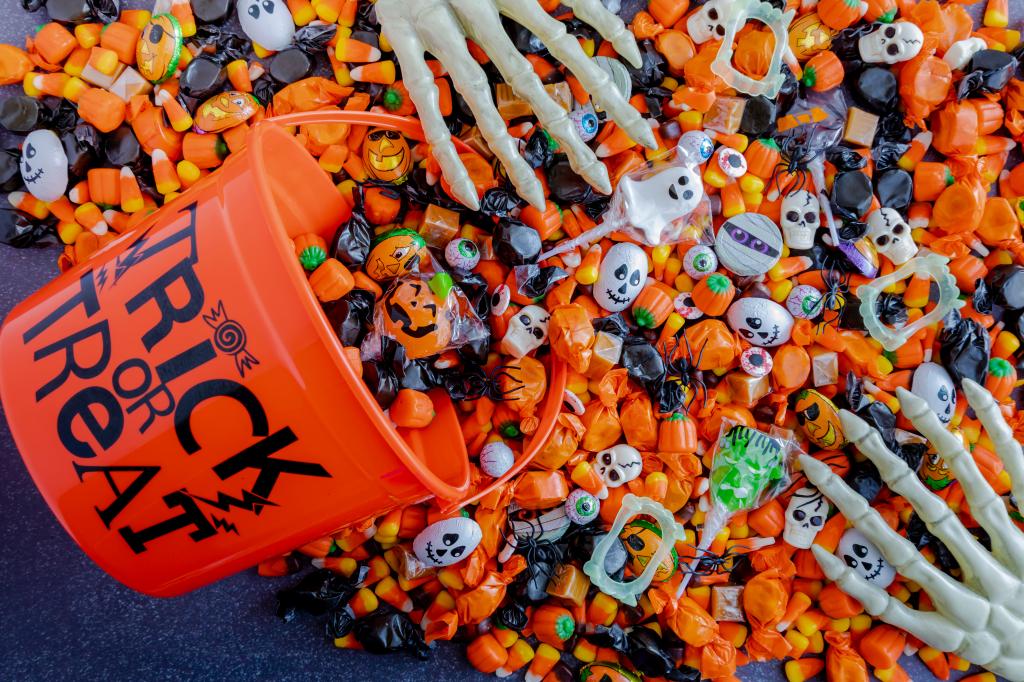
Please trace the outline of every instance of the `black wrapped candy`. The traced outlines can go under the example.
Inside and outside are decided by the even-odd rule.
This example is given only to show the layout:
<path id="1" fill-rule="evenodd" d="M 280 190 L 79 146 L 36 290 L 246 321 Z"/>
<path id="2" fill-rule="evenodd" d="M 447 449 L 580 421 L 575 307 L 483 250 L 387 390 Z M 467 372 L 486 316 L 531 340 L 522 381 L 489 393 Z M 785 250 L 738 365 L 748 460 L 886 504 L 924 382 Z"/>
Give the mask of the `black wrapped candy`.
<path id="1" fill-rule="evenodd" d="M 883 114 L 895 108 L 899 98 L 898 85 L 896 77 L 889 68 L 875 67 L 869 67 L 860 72 L 857 76 L 852 88 L 855 98 L 868 110 L 876 114 Z"/>
<path id="2" fill-rule="evenodd" d="M 365 617 L 357 620 L 352 631 L 356 639 L 366 651 L 375 654 L 384 654 L 405 651 L 412 653 L 422 660 L 429 659 L 429 649 L 424 641 L 422 629 L 404 613 L 396 610 L 389 606 L 384 606 Z"/>
<path id="3" fill-rule="evenodd" d="M 913 178 L 908 172 L 899 168 L 891 168 L 875 175 L 875 191 L 881 206 L 892 208 L 901 212 L 905 211 L 913 199 Z"/>
<path id="4" fill-rule="evenodd" d="M 984 384 L 990 357 L 990 337 L 984 328 L 975 320 L 961 317 L 958 311 L 953 311 L 945 318 L 943 328 L 939 334 L 940 356 L 943 365 L 949 373 L 955 384 L 960 385 L 965 377 L 980 384 Z"/>
<path id="5" fill-rule="evenodd" d="M 990 271 L 986 279 L 994 304 L 1012 310 L 1024 310 L 1024 266 L 1013 264 L 1003 264 L 995 267 Z"/>
<path id="6" fill-rule="evenodd" d="M 270 60 L 268 73 L 276 81 L 287 84 L 293 83 L 311 75 L 315 65 L 314 59 L 302 49 L 295 47 L 290 47 L 275 54 Z"/>
<path id="7" fill-rule="evenodd" d="M 361 200 L 357 202 L 350 218 L 338 228 L 330 244 L 329 255 L 350 267 L 363 265 L 368 257 L 374 233 L 362 210 Z"/>
<path id="8" fill-rule="evenodd" d="M 372 292 L 359 289 L 355 289 L 345 296 L 324 306 L 325 313 L 333 331 L 344 346 L 351 347 L 358 347 L 364 338 L 373 314 L 375 300 Z"/>
<path id="9" fill-rule="evenodd" d="M 28 133 L 37 128 L 43 109 L 42 103 L 37 99 L 23 95 L 11 95 L 0 99 L 0 126 L 12 132 L 23 133 Z"/>
<path id="10" fill-rule="evenodd" d="M 839 172 L 835 177 L 830 198 L 833 208 L 842 218 L 854 220 L 865 214 L 870 208 L 873 198 L 871 180 L 864 173 L 857 171 Z"/>
<path id="11" fill-rule="evenodd" d="M 541 253 L 542 241 L 537 230 L 513 219 L 502 219 L 494 231 L 492 238 L 492 245 L 495 253 L 499 260 L 507 265 L 512 266 L 524 265 L 536 262 L 537 256 Z"/>
<path id="12" fill-rule="evenodd" d="M 760 95 L 749 98 L 745 105 L 741 119 L 739 131 L 750 137 L 760 137 L 769 132 L 775 124 L 776 117 L 776 105 L 774 100 Z"/>
<path id="13" fill-rule="evenodd" d="M 292 621 L 299 610 L 315 615 L 322 615 L 346 605 L 359 589 L 352 579 L 325 569 L 319 569 L 305 575 L 299 583 L 290 588 L 278 592 L 277 598 L 278 602 L 277 615 L 287 622 Z"/>
<path id="14" fill-rule="evenodd" d="M 190 61 L 181 74 L 179 81 L 179 90 L 181 94 L 194 100 L 203 101 L 219 93 L 225 89 L 227 78 L 220 61 L 207 55 L 202 55 Z"/>
<path id="15" fill-rule="evenodd" d="M 191 0 L 193 14 L 197 22 L 201 24 L 220 23 L 225 20 L 234 4 L 231 0 Z"/>

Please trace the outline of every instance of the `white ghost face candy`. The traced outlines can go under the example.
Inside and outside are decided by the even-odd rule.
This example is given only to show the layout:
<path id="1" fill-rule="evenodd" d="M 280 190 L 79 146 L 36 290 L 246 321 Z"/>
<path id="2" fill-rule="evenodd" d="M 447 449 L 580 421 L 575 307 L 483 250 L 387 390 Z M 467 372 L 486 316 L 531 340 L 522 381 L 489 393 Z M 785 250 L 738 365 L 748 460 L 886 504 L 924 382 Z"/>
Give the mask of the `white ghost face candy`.
<path id="1" fill-rule="evenodd" d="M 841 538 L 836 553 L 854 572 L 872 584 L 883 589 L 887 588 L 895 579 L 896 571 L 883 557 L 876 546 L 865 537 L 862 532 L 854 528 L 849 528 Z"/>
<path id="2" fill-rule="evenodd" d="M 923 34 L 920 28 L 911 22 L 901 21 L 890 24 L 877 24 L 877 29 L 859 38 L 858 43 L 858 51 L 863 61 L 870 63 L 883 63 L 891 65 L 909 60 L 917 56 L 923 45 Z"/>
<path id="3" fill-rule="evenodd" d="M 519 310 L 509 321 L 506 333 L 502 340 L 501 348 L 503 352 L 517 359 L 521 358 L 538 347 L 546 340 L 548 333 L 548 323 L 550 316 L 546 309 L 533 305 L 528 305 Z"/>
<path id="4" fill-rule="evenodd" d="M 499 478 L 509 471 L 513 465 L 515 457 L 514 453 L 510 447 L 504 443 L 499 441 L 495 441 L 490 443 L 485 444 L 480 453 L 479 457 L 480 467 L 485 474 L 494 478 Z"/>
<path id="5" fill-rule="evenodd" d="M 610 312 L 622 311 L 630 306 L 639 294 L 645 284 L 647 275 L 647 257 L 643 249 L 633 243 L 623 242 L 611 246 L 601 265 L 598 277 L 593 287 L 593 297 L 601 307 Z"/>
<path id="6" fill-rule="evenodd" d="M 29 134 L 23 143 L 20 164 L 21 176 L 29 192 L 38 199 L 45 202 L 54 201 L 63 195 L 67 188 L 68 180 L 68 161 L 63 145 L 55 133 L 49 130 L 36 130 Z"/>
<path id="7" fill-rule="evenodd" d="M 784 307 L 769 299 L 759 298 L 744 298 L 733 302 L 727 312 L 726 318 L 730 327 L 751 344 L 763 347 L 774 347 L 787 342 L 790 338 L 794 319 Z"/>
<path id="8" fill-rule="evenodd" d="M 781 206 L 780 222 L 785 243 L 790 249 L 808 250 L 813 246 L 815 233 L 820 225 L 820 202 L 816 196 L 805 190 L 797 190 L 786 195 L 783 199 Z"/>
<path id="9" fill-rule="evenodd" d="M 918 248 L 911 235 L 911 229 L 899 212 L 891 208 L 879 208 L 869 215 L 866 222 L 868 229 L 866 235 L 871 241 L 879 253 L 885 256 L 895 265 L 901 265 L 907 262 L 917 254 Z"/>
<path id="10" fill-rule="evenodd" d="M 598 474 L 609 488 L 616 488 L 639 477 L 642 471 L 642 459 L 638 450 L 626 444 L 620 444 L 598 453 L 595 460 L 595 467 Z"/>
<path id="11" fill-rule="evenodd" d="M 413 545 L 415 556 L 428 566 L 435 567 L 451 566 L 465 558 L 475 549 L 482 539 L 482 532 L 478 524 L 472 519 L 459 516 L 438 521 L 428 526 L 416 536 Z"/>
<path id="12" fill-rule="evenodd" d="M 294 35 L 295 27 L 292 17 L 284 0 L 237 0 L 237 12 L 242 30 L 253 42 L 270 51 L 279 51 L 289 46 Z"/>
<path id="13" fill-rule="evenodd" d="M 786 510 L 783 538 L 789 545 L 801 549 L 810 549 L 814 539 L 823 526 L 827 517 L 829 506 L 823 495 L 814 487 L 807 486 L 797 489 L 791 498 Z"/>
<path id="14" fill-rule="evenodd" d="M 766 273 L 779 261 L 783 244 L 782 235 L 779 229 L 772 220 L 761 214 L 744 213 L 727 220 L 722 224 L 716 236 L 715 249 L 721 264 L 735 274 L 742 276 L 754 276 Z"/>
<path id="15" fill-rule="evenodd" d="M 944 367 L 935 363 L 927 362 L 920 365 L 914 372 L 911 388 L 912 393 L 924 399 L 942 423 L 947 424 L 951 421 L 956 408 L 956 389 L 951 377 Z"/>
<path id="16" fill-rule="evenodd" d="M 625 220 L 643 236 L 644 241 L 651 245 L 660 244 L 662 232 L 666 224 L 690 214 L 697 208 L 703 195 L 703 183 L 697 172 L 692 167 L 675 165 L 641 178 L 624 177 L 615 192 L 621 199 Z"/>
<path id="17" fill-rule="evenodd" d="M 695 44 L 701 44 L 710 40 L 721 40 L 724 36 L 726 31 L 722 21 L 722 8 L 725 4 L 717 0 L 709 0 L 687 19 L 687 32 Z"/>

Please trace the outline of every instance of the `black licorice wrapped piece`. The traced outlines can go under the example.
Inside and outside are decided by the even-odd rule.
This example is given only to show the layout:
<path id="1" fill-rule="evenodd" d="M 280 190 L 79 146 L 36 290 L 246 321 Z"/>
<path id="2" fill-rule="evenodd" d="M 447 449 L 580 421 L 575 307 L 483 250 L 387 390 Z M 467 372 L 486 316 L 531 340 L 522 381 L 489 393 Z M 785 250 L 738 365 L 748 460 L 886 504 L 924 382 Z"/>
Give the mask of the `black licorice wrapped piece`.
<path id="1" fill-rule="evenodd" d="M 324 51 L 337 32 L 337 24 L 318 24 L 304 26 L 295 31 L 292 44 L 313 56 Z M 370 44 L 369 37 L 364 35 L 359 36 L 354 35 L 350 37 Z M 372 44 L 376 48 L 376 41 Z"/>
<path id="2" fill-rule="evenodd" d="M 347 266 L 362 266 L 368 256 L 374 235 L 374 231 L 367 220 L 362 209 L 361 197 L 357 197 L 357 203 L 353 210 L 351 217 L 339 227 L 330 243 L 329 256 L 337 259 Z"/>
<path id="3" fill-rule="evenodd" d="M 510 603 L 497 609 L 494 615 L 494 620 L 500 625 L 510 630 L 517 632 L 521 632 L 526 626 L 529 620 L 524 607 L 515 603 Z"/>
<path id="4" fill-rule="evenodd" d="M 179 89 L 182 95 L 195 100 L 203 101 L 224 90 L 227 82 L 227 76 L 219 60 L 204 54 L 191 60 L 181 74 L 179 81 Z"/>
<path id="5" fill-rule="evenodd" d="M 359 289 L 355 289 L 345 296 L 324 306 L 325 313 L 331 326 L 332 330 L 344 346 L 351 347 L 358 347 L 365 336 L 373 313 L 375 301 L 373 292 Z"/>
<path id="6" fill-rule="evenodd" d="M 278 602 L 277 615 L 287 622 L 292 621 L 299 610 L 315 615 L 322 615 L 345 606 L 359 589 L 353 579 L 333 572 L 327 569 L 319 569 L 305 575 L 295 586 L 278 592 L 277 597 Z"/>
<path id="7" fill-rule="evenodd" d="M 297 47 L 290 47 L 275 54 L 270 60 L 268 72 L 276 81 L 287 84 L 293 83 L 311 75 L 315 66 L 315 61 L 304 51 Z"/>
<path id="8" fill-rule="evenodd" d="M 10 95 L 0 99 L 0 126 L 12 132 L 23 133 L 28 133 L 37 128 L 44 107 L 39 100 L 25 95 Z"/>
<path id="9" fill-rule="evenodd" d="M 0 150 L 0 191 L 9 192 L 19 189 L 23 184 L 19 166 L 20 154 L 17 150 L 8 149 L 6 150 Z"/>
<path id="10" fill-rule="evenodd" d="M 404 613 L 385 605 L 374 612 L 356 621 L 352 631 L 356 639 L 366 651 L 375 654 L 385 654 L 403 651 L 409 651 L 422 660 L 429 660 L 429 649 L 423 639 L 423 630 Z"/>
<path id="11" fill-rule="evenodd" d="M 96 158 L 100 153 L 102 146 L 99 132 L 89 124 L 81 123 L 73 128 L 59 135 L 68 161 L 69 175 L 76 177 L 84 177 L 87 171 L 96 164 Z"/>
<path id="12" fill-rule="evenodd" d="M 537 129 L 530 137 L 525 146 L 522 153 L 523 157 L 533 169 L 545 167 L 551 164 L 558 146 L 557 142 L 544 130 Z"/>
<path id="13" fill-rule="evenodd" d="M 513 219 L 502 219 L 494 231 L 492 237 L 492 245 L 498 260 L 510 266 L 524 265 L 534 263 L 541 251 L 542 243 L 540 236 L 537 230 Z"/>
<path id="14" fill-rule="evenodd" d="M 49 245 L 57 242 L 56 235 L 49 222 L 42 222 L 29 219 L 28 217 L 12 208 L 0 208 L 0 244 L 5 244 L 17 248 L 24 248 Z"/>
<path id="15" fill-rule="evenodd" d="M 400 388 L 400 382 L 394 370 L 390 367 L 378 362 L 363 361 L 362 366 L 362 379 L 373 395 L 381 409 L 388 409 L 395 399 Z"/>
<path id="16" fill-rule="evenodd" d="M 745 105 L 741 119 L 739 131 L 750 137 L 759 137 L 769 132 L 776 121 L 776 102 L 772 99 L 758 95 L 748 99 Z"/>
<path id="17" fill-rule="evenodd" d="M 543 298 L 556 284 L 569 276 L 566 271 L 556 266 L 541 267 L 534 265 L 516 266 L 514 271 L 519 294 L 537 301 Z"/>
<path id="18" fill-rule="evenodd" d="M 875 67 L 869 67 L 860 72 L 857 76 L 852 88 L 855 98 L 869 111 L 876 114 L 883 114 L 895 108 L 899 97 L 897 78 L 889 68 Z"/>
<path id="19" fill-rule="evenodd" d="M 995 93 L 1004 89 L 1016 71 L 1018 61 L 1011 53 L 990 49 L 984 49 L 974 54 L 967 67 L 966 74 L 957 87 L 957 99 L 963 99 L 986 93 Z"/>
<path id="20" fill-rule="evenodd" d="M 231 9 L 235 3 L 230 0 L 191 0 L 193 14 L 197 22 L 201 24 L 216 23 L 220 23 L 226 19 Z"/>
<path id="21" fill-rule="evenodd" d="M 990 271 L 986 279 L 994 304 L 1012 310 L 1024 310 L 1024 266 L 1013 264 L 1003 264 L 995 267 Z"/>
<path id="22" fill-rule="evenodd" d="M 845 477 L 846 483 L 869 503 L 875 499 L 881 490 L 882 486 L 881 476 L 876 467 L 869 459 L 853 463 L 849 472 Z"/>
<path id="23" fill-rule="evenodd" d="M 902 213 L 909 206 L 913 199 L 913 178 L 909 173 L 900 168 L 891 168 L 880 173 L 876 173 L 874 180 L 876 194 L 881 206 L 892 208 Z"/>
<path id="24" fill-rule="evenodd" d="M 644 627 L 638 627 L 631 630 L 627 637 L 628 645 L 627 656 L 636 669 L 645 676 L 656 677 L 667 677 L 671 680 L 671 675 L 675 669 L 674 660 L 664 651 L 659 637 L 652 629 Z"/>
<path id="25" fill-rule="evenodd" d="M 955 384 L 961 385 L 964 378 L 968 378 L 980 384 L 984 384 L 990 358 L 990 337 L 984 328 L 975 320 L 961 317 L 958 311 L 952 311 L 944 320 L 944 325 L 938 336 L 941 363 L 949 373 Z"/>
<path id="26" fill-rule="evenodd" d="M 864 173 L 857 171 L 847 171 L 836 174 L 830 198 L 833 209 L 844 219 L 856 220 L 865 214 L 870 207 L 873 199 L 871 180 Z"/>
<path id="27" fill-rule="evenodd" d="M 573 171 L 567 159 L 559 158 L 548 170 L 548 183 L 551 190 L 551 198 L 561 205 L 584 204 L 594 200 L 599 194 L 591 187 L 587 181 Z"/>
<path id="28" fill-rule="evenodd" d="M 836 145 L 828 148 L 825 152 L 825 156 L 827 161 L 836 167 L 837 171 L 843 172 L 850 171 L 859 170 L 863 168 L 867 165 L 867 160 L 856 151 L 848 147 L 841 145 Z"/>
<path id="29" fill-rule="evenodd" d="M 92 11 L 88 0 L 54 0 L 34 2 L 22 0 L 23 7 L 33 11 L 45 4 L 47 13 L 53 21 L 74 24 L 82 23 L 90 19 Z"/>
<path id="30" fill-rule="evenodd" d="M 127 125 L 123 125 L 103 137 L 102 154 L 106 161 L 115 167 L 128 166 L 137 175 L 142 174 L 150 164 L 148 155 L 145 155 L 131 127 Z"/>

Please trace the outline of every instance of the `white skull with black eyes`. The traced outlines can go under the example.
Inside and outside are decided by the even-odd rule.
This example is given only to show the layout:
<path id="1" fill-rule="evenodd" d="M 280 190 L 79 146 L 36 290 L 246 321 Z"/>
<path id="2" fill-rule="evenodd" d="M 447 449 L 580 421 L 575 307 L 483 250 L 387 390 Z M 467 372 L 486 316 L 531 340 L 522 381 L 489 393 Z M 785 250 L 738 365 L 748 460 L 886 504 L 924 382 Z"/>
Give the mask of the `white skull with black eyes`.
<path id="1" fill-rule="evenodd" d="M 751 344 L 763 347 L 774 347 L 787 342 L 790 338 L 794 322 L 791 314 L 782 306 L 769 299 L 763 298 L 744 298 L 733 302 L 725 316 L 730 327 Z"/>
<path id="2" fill-rule="evenodd" d="M 936 363 L 927 362 L 920 365 L 914 372 L 911 388 L 912 393 L 924 399 L 942 423 L 947 424 L 952 420 L 956 407 L 956 389 L 951 377 L 944 367 Z"/>
<path id="3" fill-rule="evenodd" d="M 883 63 L 891 65 L 909 60 L 917 56 L 923 45 L 923 34 L 920 28 L 914 24 L 907 21 L 901 21 L 890 24 L 877 24 L 877 29 L 859 38 L 858 43 L 858 50 L 862 60 L 869 63 Z"/>
<path id="4" fill-rule="evenodd" d="M 647 278 L 647 256 L 643 249 L 636 245 L 628 242 L 622 242 L 614 245 L 609 249 L 602 262 L 597 279 L 593 287 L 593 297 L 600 306 L 610 312 L 622 311 L 630 306 L 642 290 Z"/>
<path id="5" fill-rule="evenodd" d="M 595 467 L 599 476 L 609 488 L 616 488 L 639 477 L 642 471 L 642 459 L 638 450 L 631 446 L 624 444 L 620 444 L 597 453 Z"/>
<path id="6" fill-rule="evenodd" d="M 797 190 L 786 195 L 783 199 L 781 206 L 780 222 L 785 243 L 790 249 L 810 249 L 814 243 L 814 235 L 820 224 L 820 202 L 815 195 L 805 190 Z"/>
<path id="7" fill-rule="evenodd" d="M 481 527 L 473 519 L 461 516 L 456 516 L 451 518 L 443 519 L 428 526 L 414 538 L 413 549 L 416 557 L 429 566 L 440 567 L 452 565 L 465 558 L 473 552 L 482 539 Z"/>
<path id="8" fill-rule="evenodd" d="M 285 0 L 237 0 L 237 11 L 241 28 L 250 40 L 267 50 L 279 51 L 289 46 L 294 34 L 295 26 Z"/>
<path id="9" fill-rule="evenodd" d="M 725 28 L 722 22 L 722 7 L 725 1 L 715 0 L 710 0 L 686 20 L 687 32 L 695 44 L 702 44 L 710 40 L 721 40 L 725 34 Z"/>
<path id="10" fill-rule="evenodd" d="M 662 240 L 662 232 L 666 224 L 690 214 L 696 209 L 704 193 L 702 181 L 697 171 L 689 166 L 670 166 L 658 172 L 641 178 L 624 177 L 620 182 L 615 195 L 620 200 L 625 220 L 643 236 L 644 241 L 650 245 L 658 245 Z"/>
<path id="11" fill-rule="evenodd" d="M 855 528 L 851 528 L 846 530 L 840 540 L 836 553 L 854 572 L 872 584 L 883 589 L 887 588 L 895 580 L 896 571 L 881 554 L 877 547 L 860 531 Z"/>
<path id="12" fill-rule="evenodd" d="M 869 215 L 866 222 L 868 229 L 866 235 L 873 243 L 880 254 L 884 255 L 895 265 L 902 265 L 911 259 L 919 250 L 911 235 L 911 229 L 901 216 L 899 212 L 891 208 L 879 208 Z"/>
<path id="13" fill-rule="evenodd" d="M 807 486 L 796 490 L 791 498 L 786 510 L 783 538 L 789 545 L 801 549 L 809 549 L 813 543 L 814 538 L 822 528 L 828 514 L 829 506 L 823 495 L 815 487 Z"/>
<path id="14" fill-rule="evenodd" d="M 544 308 L 534 305 L 528 305 L 519 310 L 509 321 L 507 330 L 502 340 L 501 347 L 502 352 L 515 358 L 519 359 L 538 347 L 547 339 L 550 314 Z"/>
<path id="15" fill-rule="evenodd" d="M 68 161 L 65 150 L 58 136 L 53 131 L 41 129 L 34 131 L 27 136 L 23 144 L 20 162 L 20 172 L 26 188 L 35 197 L 41 201 L 48 202 L 56 200 L 63 195 L 67 188 L 68 180 Z"/>

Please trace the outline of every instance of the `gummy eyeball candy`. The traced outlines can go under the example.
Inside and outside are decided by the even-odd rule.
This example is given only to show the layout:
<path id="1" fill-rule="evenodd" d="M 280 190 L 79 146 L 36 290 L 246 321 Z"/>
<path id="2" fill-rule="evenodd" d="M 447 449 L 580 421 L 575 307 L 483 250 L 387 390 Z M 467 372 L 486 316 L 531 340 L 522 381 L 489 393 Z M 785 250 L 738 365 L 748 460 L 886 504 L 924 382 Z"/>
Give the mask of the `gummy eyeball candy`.
<path id="1" fill-rule="evenodd" d="M 602 262 L 597 279 L 593 287 L 593 297 L 600 306 L 610 312 L 617 312 L 628 308 L 640 293 L 646 281 L 647 275 L 647 254 L 638 246 L 628 242 L 622 242 L 614 245 L 609 249 Z"/>
<path id="2" fill-rule="evenodd" d="M 698 319 L 703 316 L 703 312 L 696 305 L 693 299 L 691 292 L 682 292 L 674 299 L 673 304 L 674 310 L 685 319 L 692 320 Z"/>
<path id="3" fill-rule="evenodd" d="M 693 165 L 702 165 L 710 159 L 714 151 L 714 144 L 710 137 L 702 131 L 695 130 L 686 132 L 681 136 L 677 145 L 677 149 L 685 156 L 685 160 Z"/>
<path id="4" fill-rule="evenodd" d="M 502 316 L 507 310 L 511 301 L 511 289 L 505 284 L 499 284 L 491 294 L 491 314 L 495 316 Z"/>
<path id="5" fill-rule="evenodd" d="M 733 302 L 727 312 L 726 318 L 730 327 L 751 344 L 763 347 L 774 347 L 787 342 L 790 338 L 793 325 L 793 319 L 786 309 L 768 298 L 744 298 Z"/>
<path id="6" fill-rule="evenodd" d="M 20 163 L 21 176 L 29 192 L 41 201 L 48 202 L 56 200 L 63 195 L 67 188 L 68 180 L 68 160 L 62 143 L 54 132 L 42 129 L 33 131 L 24 139 Z"/>
<path id="7" fill-rule="evenodd" d="M 787 298 L 786 303 L 786 308 L 795 318 L 806 319 L 814 319 L 822 312 L 824 305 L 824 298 L 821 292 L 810 285 L 802 284 L 794 287 Z"/>
<path id="8" fill-rule="evenodd" d="M 752 346 L 743 351 L 740 357 L 741 368 L 748 374 L 754 377 L 760 378 L 769 374 L 773 367 L 773 361 L 770 353 L 763 348 L 756 346 Z"/>
<path id="9" fill-rule="evenodd" d="M 726 175 L 733 178 L 741 178 L 747 171 L 747 162 L 743 154 L 734 149 L 727 147 L 722 147 L 717 154 L 717 163 Z"/>
<path id="10" fill-rule="evenodd" d="M 855 573 L 872 584 L 883 589 L 887 588 L 895 579 L 896 571 L 885 559 L 877 547 L 860 531 L 854 528 L 849 528 L 841 538 L 836 553 Z"/>
<path id="11" fill-rule="evenodd" d="M 448 243 L 445 250 L 445 258 L 450 267 L 455 269 L 468 271 L 473 269 L 479 263 L 480 257 L 479 249 L 473 240 L 463 238 L 457 238 Z"/>
<path id="12" fill-rule="evenodd" d="M 695 279 L 701 279 L 716 271 L 718 264 L 718 259 L 714 251 L 710 246 L 704 245 L 697 245 L 690 248 L 683 257 L 683 266 L 686 273 L 691 277 Z"/>
<path id="13" fill-rule="evenodd" d="M 442 567 L 454 564 L 468 556 L 479 544 L 482 538 L 481 527 L 472 519 L 461 516 L 439 520 L 428 526 L 416 536 L 413 545 L 414 552 L 418 558 L 429 566 Z"/>
<path id="14" fill-rule="evenodd" d="M 588 108 L 586 109 L 576 109 L 569 114 L 569 119 L 573 123 L 580 138 L 585 142 L 592 140 L 597 134 L 599 127 L 599 121 L 597 115 Z"/>
<path id="15" fill-rule="evenodd" d="M 764 215 L 752 213 L 743 213 L 727 220 L 720 227 L 716 237 L 715 250 L 722 265 L 739 276 L 753 276 L 767 273 L 780 259 L 783 245 L 781 232 L 772 220 Z"/>
<path id="16" fill-rule="evenodd" d="M 485 474 L 494 478 L 499 478 L 509 471 L 514 463 L 514 454 L 510 447 L 501 441 L 496 441 L 485 444 L 482 449 L 479 456 L 480 467 Z"/>
<path id="17" fill-rule="evenodd" d="M 269 51 L 281 51 L 291 43 L 295 28 L 292 17 L 284 0 L 238 0 L 237 11 L 242 30 L 253 42 Z"/>
<path id="18" fill-rule="evenodd" d="M 585 525 L 596 518 L 600 510 L 600 502 L 595 496 L 583 489 L 577 489 L 570 493 L 565 502 L 565 508 L 566 514 L 571 521 L 579 525 Z"/>

